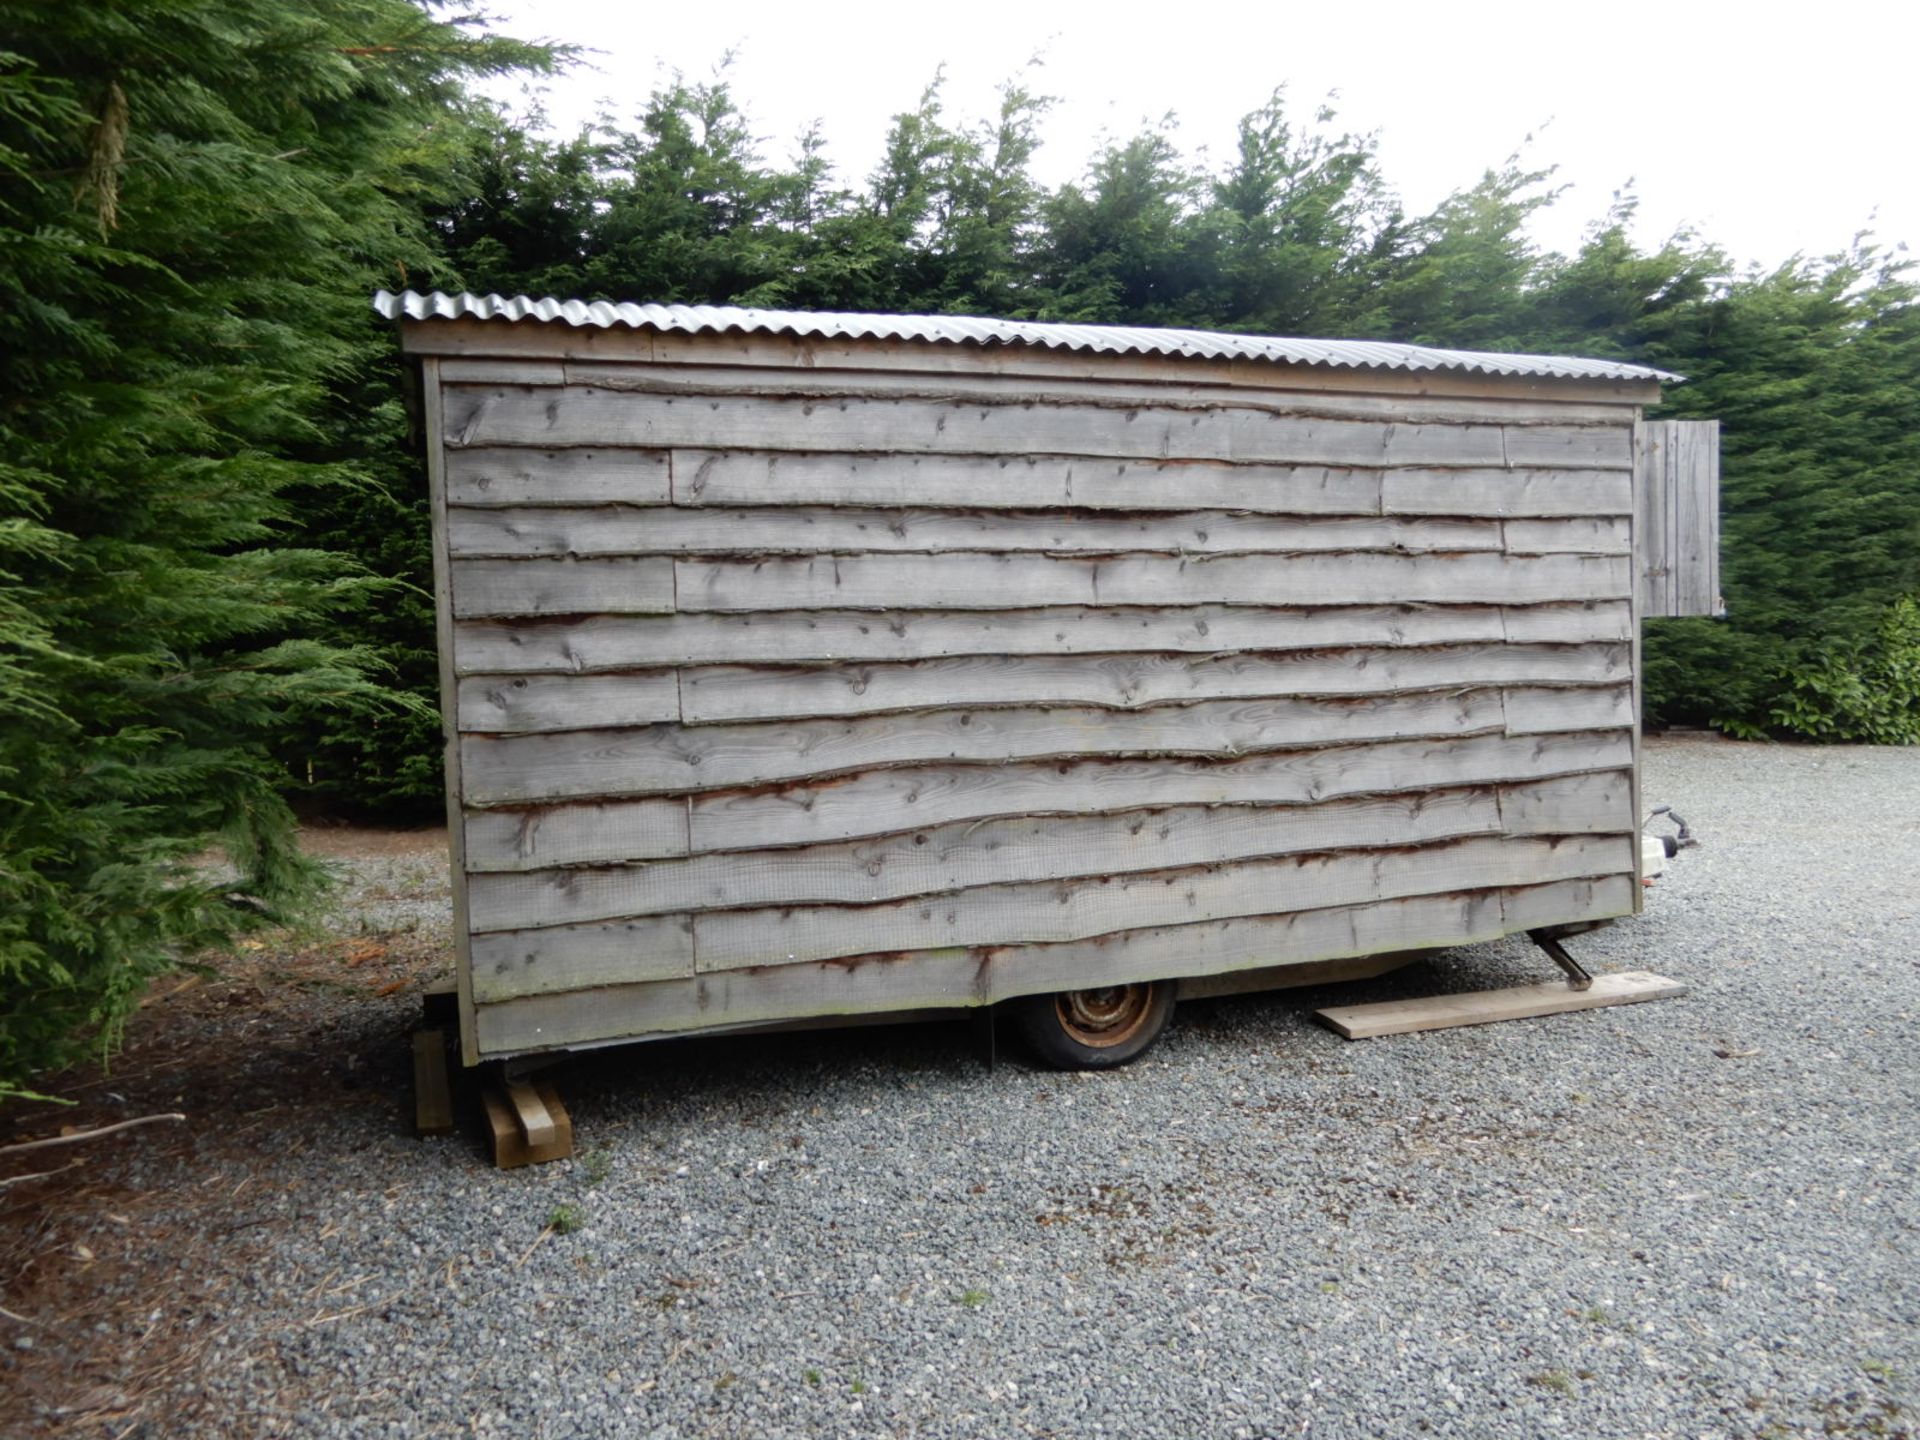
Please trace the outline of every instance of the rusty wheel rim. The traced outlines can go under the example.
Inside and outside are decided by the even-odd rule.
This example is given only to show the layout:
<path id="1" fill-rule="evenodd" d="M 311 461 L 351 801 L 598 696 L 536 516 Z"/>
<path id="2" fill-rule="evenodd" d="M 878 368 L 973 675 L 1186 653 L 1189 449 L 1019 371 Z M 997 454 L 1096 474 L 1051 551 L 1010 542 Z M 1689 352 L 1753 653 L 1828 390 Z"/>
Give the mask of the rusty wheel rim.
<path id="1" fill-rule="evenodd" d="M 1062 1030 L 1077 1043 L 1090 1048 L 1103 1049 L 1123 1045 L 1137 1035 L 1148 1023 L 1152 1007 L 1152 987 L 1144 983 L 1060 993 L 1055 1000 L 1056 1013 Z"/>

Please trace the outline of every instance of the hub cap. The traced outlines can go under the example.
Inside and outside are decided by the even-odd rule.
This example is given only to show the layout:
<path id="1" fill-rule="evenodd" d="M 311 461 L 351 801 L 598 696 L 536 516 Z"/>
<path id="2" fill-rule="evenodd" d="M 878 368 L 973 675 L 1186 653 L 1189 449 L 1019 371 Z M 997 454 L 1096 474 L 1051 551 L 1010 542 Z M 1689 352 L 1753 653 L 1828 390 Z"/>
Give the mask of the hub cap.
<path id="1" fill-rule="evenodd" d="M 1146 983 L 1060 993 L 1056 998 L 1056 1010 L 1061 1028 L 1075 1041 L 1090 1048 L 1109 1048 L 1126 1043 L 1146 1025 L 1151 1011 L 1152 987 Z"/>

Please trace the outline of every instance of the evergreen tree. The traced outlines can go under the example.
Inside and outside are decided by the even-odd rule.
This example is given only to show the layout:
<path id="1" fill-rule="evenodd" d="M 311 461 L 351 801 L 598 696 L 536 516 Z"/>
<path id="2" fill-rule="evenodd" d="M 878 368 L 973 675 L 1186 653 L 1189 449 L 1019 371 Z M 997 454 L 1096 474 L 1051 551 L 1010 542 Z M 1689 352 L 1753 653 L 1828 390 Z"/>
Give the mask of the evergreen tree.
<path id="1" fill-rule="evenodd" d="M 1214 185 L 1210 222 L 1219 234 L 1220 294 L 1213 304 L 1218 327 L 1265 334 L 1323 336 L 1356 336 L 1380 333 L 1388 323 L 1378 288 L 1400 247 L 1404 224 L 1399 207 L 1377 169 L 1374 137 L 1329 133 L 1335 114 L 1329 105 L 1316 111 L 1311 129 L 1297 130 L 1285 109 L 1283 92 L 1276 91 L 1267 103 L 1240 120 L 1235 159 Z"/>
<path id="2" fill-rule="evenodd" d="M 1217 237 L 1201 222 L 1207 177 L 1184 160 L 1174 142 L 1170 117 L 1159 127 L 1110 146 L 1094 160 L 1084 185 L 1066 184 L 1044 206 L 1046 230 L 1038 256 L 1043 318 L 1076 322 L 1188 326 L 1204 311 L 1218 272 Z"/>
<path id="3" fill-rule="evenodd" d="M 907 312 L 1021 316 L 1032 306 L 1029 257 L 1041 191 L 1030 175 L 1030 163 L 1038 147 L 1037 123 L 1051 102 L 1015 80 L 1003 86 L 996 120 L 964 129 L 948 125 L 940 97 L 942 77 L 936 74 L 914 110 L 895 115 L 864 201 L 843 216 L 836 237 L 857 238 L 870 259 L 868 292 L 884 298 L 884 309 Z"/>
<path id="4" fill-rule="evenodd" d="M 443 201 L 423 207 L 462 285 L 478 293 L 576 296 L 584 292 L 584 272 L 602 244 L 595 232 L 598 211 L 607 191 L 608 148 L 589 131 L 561 141 L 539 135 L 545 116 L 537 110 L 521 123 L 496 106 L 475 103 L 461 116 Z"/>
<path id="5" fill-rule="evenodd" d="M 1019 317 L 1033 305 L 1030 252 L 1041 193 L 1029 170 L 1038 146 L 1038 124 L 1051 102 L 1014 80 L 1003 86 L 996 119 L 968 130 L 949 130 L 940 124 L 937 112 L 912 117 L 936 142 L 927 150 L 911 157 L 923 167 L 910 188 L 925 209 L 919 224 L 909 232 L 894 231 L 914 259 L 911 309 L 947 313 Z M 886 193 L 901 180 L 890 167 L 876 183 L 876 196 L 884 207 Z M 889 161 L 900 159 L 896 147 L 890 146 Z"/>
<path id="6" fill-rule="evenodd" d="M 1499 169 L 1487 171 L 1475 186 L 1451 196 L 1434 211 L 1408 228 L 1406 256 L 1383 286 L 1381 297 L 1393 340 L 1455 348 L 1503 351 L 1522 350 L 1536 322 L 1533 291 L 1542 259 L 1525 229 L 1532 215 L 1552 204 L 1560 192 L 1547 186 L 1551 171 L 1522 169 L 1517 155 Z"/>
<path id="7" fill-rule="evenodd" d="M 1849 703 L 1829 679 L 1855 670 L 1876 646 L 1907 644 L 1894 612 L 1902 597 L 1920 593 L 1920 297 L 1905 257 L 1885 255 L 1863 241 L 1846 253 L 1740 277 L 1710 299 L 1685 309 L 1654 354 L 1690 379 L 1669 392 L 1669 412 L 1722 420 L 1725 622 L 1662 622 L 1649 634 L 1649 693 L 1652 715 L 1717 723 L 1747 735 L 1775 729 L 1826 739 L 1874 738 L 1871 725 L 1848 725 Z"/>
<path id="8" fill-rule="evenodd" d="M 1693 355 L 1702 313 L 1725 292 L 1732 266 L 1724 252 L 1684 231 L 1671 236 L 1654 253 L 1641 253 L 1628 234 L 1639 205 L 1630 190 L 1617 193 L 1605 214 L 1588 227 L 1581 249 L 1572 257 L 1546 256 L 1528 282 L 1530 313 L 1518 336 L 1528 349 L 1589 354 L 1601 358 L 1634 358 L 1665 368 L 1680 369 L 1680 358 Z"/>
<path id="9" fill-rule="evenodd" d="M 725 80 L 693 85 L 678 80 L 653 94 L 636 131 L 611 131 L 605 150 L 606 177 L 583 271 L 583 294 L 593 298 L 644 298 L 651 302 L 777 304 L 790 267 L 790 236 L 777 222 L 785 187 L 759 163 L 756 141 Z"/>
<path id="10" fill-rule="evenodd" d="M 0 569 L 0 793 L 0 1092 L 68 1055 L 78 1035 L 109 1041 L 145 981 L 157 971 L 299 900 L 316 876 L 298 856 L 271 746 L 325 717 L 393 714 L 370 647 L 336 638 L 340 618 L 367 603 L 370 580 L 353 565 L 295 541 L 288 496 L 318 485 L 369 485 L 339 451 L 340 406 L 367 375 L 381 337 L 364 309 L 373 276 L 403 279 L 431 262 L 410 199 L 439 166 L 437 126 L 457 97 L 455 74 L 538 58 L 395 0 L 170 0 L 134 5 L 85 1 L 61 7 L 0 3 Z M 392 406 L 356 419 L 369 444 L 399 453 Z M 190 862 L 217 841 L 236 872 L 224 878 Z"/>

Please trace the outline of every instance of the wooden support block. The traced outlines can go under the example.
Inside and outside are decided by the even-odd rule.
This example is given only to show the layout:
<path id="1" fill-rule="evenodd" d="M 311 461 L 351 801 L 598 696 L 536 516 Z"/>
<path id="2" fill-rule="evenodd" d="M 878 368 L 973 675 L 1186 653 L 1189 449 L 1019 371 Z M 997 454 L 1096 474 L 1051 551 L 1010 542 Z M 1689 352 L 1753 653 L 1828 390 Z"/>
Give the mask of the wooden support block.
<path id="1" fill-rule="evenodd" d="M 553 1118 L 533 1084 L 523 1080 L 507 1082 L 505 1089 L 506 1098 L 515 1111 L 515 1118 L 528 1147 L 537 1148 L 551 1145 L 556 1137 L 556 1126 Z"/>
<path id="2" fill-rule="evenodd" d="M 1329 1008 L 1314 1012 L 1314 1017 L 1349 1040 L 1526 1018 L 1675 997 L 1687 992 L 1684 984 L 1643 971 L 1597 975 L 1589 989 L 1576 991 L 1563 981 L 1488 991 Z"/>
<path id="3" fill-rule="evenodd" d="M 573 1153 L 572 1123 L 553 1086 L 547 1082 L 512 1082 L 503 1088 L 490 1086 L 482 1094 L 494 1164 L 502 1169 L 566 1158 Z M 531 1128 L 523 1121 L 531 1117 Z"/>
<path id="4" fill-rule="evenodd" d="M 438 1027 L 426 1027 L 414 1032 L 412 1038 L 413 1049 L 416 1134 L 422 1136 L 452 1133 L 455 1128 L 448 1068 L 447 1033 Z"/>

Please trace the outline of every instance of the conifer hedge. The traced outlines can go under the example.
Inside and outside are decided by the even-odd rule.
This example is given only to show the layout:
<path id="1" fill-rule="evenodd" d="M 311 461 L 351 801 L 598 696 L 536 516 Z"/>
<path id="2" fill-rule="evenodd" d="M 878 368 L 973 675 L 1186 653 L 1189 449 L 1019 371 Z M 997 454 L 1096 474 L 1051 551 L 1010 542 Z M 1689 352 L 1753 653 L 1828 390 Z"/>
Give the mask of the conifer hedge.
<path id="1" fill-rule="evenodd" d="M 540 59 L 397 0 L 85 0 L 67 5 L 0 5 L 0 704 L 0 1095 L 88 1040 L 104 1045 L 154 972 L 287 912 L 313 890 L 314 867 L 299 855 L 276 747 L 306 728 L 417 727 L 431 715 L 415 692 L 393 686 L 394 648 L 367 619 L 390 602 L 395 583 L 350 555 L 313 546 L 303 503 L 316 493 L 355 498 L 371 518 L 390 505 L 378 482 L 406 464 L 389 344 L 365 313 L 372 283 L 436 274 L 418 198 L 444 174 L 461 75 Z M 191 860 L 216 845 L 231 863 L 212 870 Z"/>

